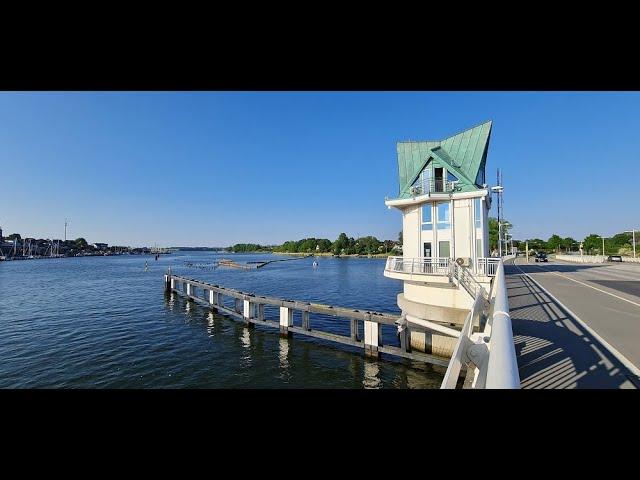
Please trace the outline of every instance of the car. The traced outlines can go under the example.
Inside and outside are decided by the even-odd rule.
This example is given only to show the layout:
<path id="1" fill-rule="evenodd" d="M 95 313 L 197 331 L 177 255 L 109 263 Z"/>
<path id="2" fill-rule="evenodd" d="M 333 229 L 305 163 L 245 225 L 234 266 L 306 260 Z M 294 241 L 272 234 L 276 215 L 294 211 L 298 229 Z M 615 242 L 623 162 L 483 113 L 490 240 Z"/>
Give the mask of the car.
<path id="1" fill-rule="evenodd" d="M 619 255 L 611 255 L 608 257 L 608 261 L 613 262 L 621 262 L 623 261 L 621 256 Z"/>
<path id="2" fill-rule="evenodd" d="M 544 253 L 537 253 L 535 256 L 535 262 L 548 262 L 548 259 L 546 254 Z"/>

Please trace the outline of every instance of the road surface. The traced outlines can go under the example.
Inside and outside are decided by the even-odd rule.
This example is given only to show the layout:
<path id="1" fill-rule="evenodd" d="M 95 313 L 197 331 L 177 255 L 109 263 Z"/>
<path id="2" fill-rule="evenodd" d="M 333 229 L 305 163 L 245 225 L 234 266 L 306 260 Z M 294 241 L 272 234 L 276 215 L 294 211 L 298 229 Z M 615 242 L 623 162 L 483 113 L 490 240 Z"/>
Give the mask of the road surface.
<path id="1" fill-rule="evenodd" d="M 522 388 L 640 388 L 640 264 L 575 264 L 564 262 L 535 263 L 531 257 L 528 265 L 524 258 L 517 258 L 514 265 L 505 265 L 510 308 Z"/>

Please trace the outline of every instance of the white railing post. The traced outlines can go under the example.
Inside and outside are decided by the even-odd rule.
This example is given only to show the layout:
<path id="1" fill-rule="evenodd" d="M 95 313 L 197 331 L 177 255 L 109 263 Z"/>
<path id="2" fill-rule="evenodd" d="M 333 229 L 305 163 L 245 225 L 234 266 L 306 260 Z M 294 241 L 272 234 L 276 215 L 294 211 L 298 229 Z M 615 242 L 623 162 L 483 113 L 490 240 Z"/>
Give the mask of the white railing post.
<path id="1" fill-rule="evenodd" d="M 280 335 L 286 337 L 290 336 L 290 332 L 288 331 L 288 327 L 293 326 L 293 311 L 287 307 L 281 306 L 279 311 L 280 313 L 280 323 L 279 321 L 280 329 Z"/>
<path id="2" fill-rule="evenodd" d="M 364 341 L 365 355 L 371 357 L 378 357 L 379 353 L 378 354 L 379 338 L 380 338 L 379 331 L 379 323 L 365 320 L 364 323 Z"/>

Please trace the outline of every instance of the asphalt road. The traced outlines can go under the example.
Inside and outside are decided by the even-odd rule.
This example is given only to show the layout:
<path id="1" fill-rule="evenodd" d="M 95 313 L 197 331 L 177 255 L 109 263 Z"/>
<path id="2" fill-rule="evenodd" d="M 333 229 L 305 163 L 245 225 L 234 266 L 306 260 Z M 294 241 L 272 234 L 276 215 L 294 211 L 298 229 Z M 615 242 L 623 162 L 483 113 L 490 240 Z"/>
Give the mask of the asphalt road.
<path id="1" fill-rule="evenodd" d="M 569 361 L 575 365 L 576 361 L 571 356 L 583 358 L 585 372 L 589 373 L 598 368 L 604 368 L 611 377 L 614 370 L 626 370 L 627 377 L 630 370 L 635 378 L 633 383 L 637 386 L 637 377 L 640 370 L 640 264 L 575 264 L 567 262 L 551 261 L 547 263 L 535 263 L 531 257 L 528 265 L 523 258 L 516 258 L 515 265 L 506 267 L 506 272 L 511 279 L 510 296 L 510 307 L 515 309 L 513 317 L 514 336 L 520 328 L 525 336 L 551 342 L 568 354 Z M 571 312 L 566 312 L 524 276 L 523 272 L 529 275 Z M 574 332 L 573 336 L 559 336 L 558 331 L 550 331 L 552 324 Z M 602 358 L 596 362 L 588 358 L 592 351 L 600 352 Z M 523 359 L 522 366 L 527 366 L 532 361 Z M 534 317 L 538 323 L 535 327 L 530 321 Z M 525 376 L 536 372 L 525 370 Z M 606 343 L 612 348 L 609 352 Z M 545 324 L 546 332 L 541 330 Z M 590 348 L 585 350 L 587 343 Z"/>

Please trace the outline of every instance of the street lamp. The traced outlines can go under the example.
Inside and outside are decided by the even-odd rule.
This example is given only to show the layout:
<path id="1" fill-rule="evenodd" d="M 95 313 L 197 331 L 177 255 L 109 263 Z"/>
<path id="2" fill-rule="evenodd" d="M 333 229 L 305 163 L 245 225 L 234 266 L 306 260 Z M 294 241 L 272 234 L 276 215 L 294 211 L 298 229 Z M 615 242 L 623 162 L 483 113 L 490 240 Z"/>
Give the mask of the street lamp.
<path id="1" fill-rule="evenodd" d="M 506 236 L 511 234 L 508 233 L 508 228 L 512 225 L 508 222 L 503 222 L 499 223 L 499 243 L 501 247 L 501 242 L 504 241 L 505 245 L 505 253 L 507 250 L 507 241 Z M 505 228 L 504 238 L 505 237 L 503 241 L 501 234 L 502 230 L 501 226 Z M 502 256 L 502 251 L 500 247 L 500 256 Z"/>
<path id="2" fill-rule="evenodd" d="M 596 235 L 596 236 L 601 238 L 602 240 L 602 256 L 604 256 L 604 255 L 605 241 L 604 243 L 605 238 L 609 238 L 607 237 L 603 237 L 599 235 Z"/>
<path id="3" fill-rule="evenodd" d="M 501 196 L 504 190 L 502 185 L 498 185 L 491 188 L 491 192 L 497 194 L 498 196 L 498 237 L 499 257 L 502 257 L 502 225 L 500 217 L 501 209 Z"/>
<path id="4" fill-rule="evenodd" d="M 633 257 L 635 260 L 636 256 L 636 250 L 635 231 L 636 231 L 635 229 L 631 231 L 626 231 L 623 233 L 632 233 L 632 237 L 633 253 Z"/>

